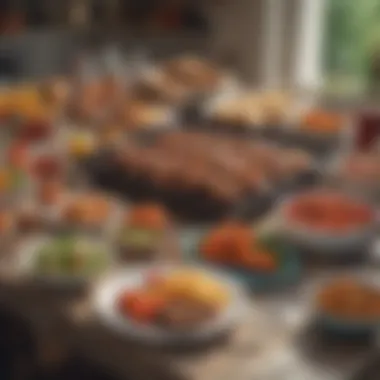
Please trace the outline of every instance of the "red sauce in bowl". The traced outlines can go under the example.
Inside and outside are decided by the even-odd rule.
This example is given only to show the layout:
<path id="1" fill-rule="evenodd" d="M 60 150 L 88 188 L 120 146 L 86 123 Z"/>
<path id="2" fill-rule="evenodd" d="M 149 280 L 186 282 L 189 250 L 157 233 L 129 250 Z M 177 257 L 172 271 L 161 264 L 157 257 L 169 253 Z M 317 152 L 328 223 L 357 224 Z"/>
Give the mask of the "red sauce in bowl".
<path id="1" fill-rule="evenodd" d="M 374 214 L 370 207 L 341 194 L 336 194 L 310 193 L 294 199 L 286 208 L 285 215 L 288 221 L 293 222 L 311 229 L 315 230 L 331 232 L 345 232 L 365 226 L 372 222 L 374 218 Z"/>

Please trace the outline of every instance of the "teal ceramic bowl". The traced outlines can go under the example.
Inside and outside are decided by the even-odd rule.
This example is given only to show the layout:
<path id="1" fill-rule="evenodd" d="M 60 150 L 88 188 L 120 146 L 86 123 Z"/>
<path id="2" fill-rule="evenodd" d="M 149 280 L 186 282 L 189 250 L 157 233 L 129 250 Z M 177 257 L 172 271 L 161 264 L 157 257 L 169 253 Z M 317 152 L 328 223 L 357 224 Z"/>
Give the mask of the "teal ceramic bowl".
<path id="1" fill-rule="evenodd" d="M 337 335 L 348 337 L 354 337 L 372 334 L 377 334 L 380 328 L 380 320 L 372 320 L 352 321 L 345 319 L 339 318 L 326 314 L 319 315 L 317 320 L 319 325 L 325 331 Z"/>
<path id="2" fill-rule="evenodd" d="M 298 282 L 301 276 L 301 265 L 297 251 L 290 246 L 280 243 L 274 245 L 270 248 L 275 254 L 279 256 L 280 264 L 278 270 L 272 273 L 266 273 L 250 271 L 242 269 L 236 269 L 220 265 L 213 264 L 204 259 L 200 256 L 199 249 L 201 240 L 207 232 L 207 230 L 197 231 L 185 231 L 181 236 L 181 243 L 182 253 L 186 261 L 193 262 L 200 262 L 208 266 L 212 266 L 219 270 L 225 271 L 248 288 L 259 291 L 272 290 L 292 285 Z"/>

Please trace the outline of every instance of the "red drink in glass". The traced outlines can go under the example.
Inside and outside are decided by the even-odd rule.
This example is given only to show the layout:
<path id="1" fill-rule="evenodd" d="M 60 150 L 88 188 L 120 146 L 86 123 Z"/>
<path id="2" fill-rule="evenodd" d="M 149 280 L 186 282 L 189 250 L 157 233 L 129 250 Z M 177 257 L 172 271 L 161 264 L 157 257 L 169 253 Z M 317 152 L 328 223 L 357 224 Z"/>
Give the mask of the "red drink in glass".
<path id="1" fill-rule="evenodd" d="M 376 141 L 379 137 L 380 133 L 380 109 L 377 110 L 373 109 L 369 109 L 367 110 L 363 110 L 359 112 L 356 128 L 356 145 L 358 149 L 362 150 L 366 150 L 370 148 Z"/>

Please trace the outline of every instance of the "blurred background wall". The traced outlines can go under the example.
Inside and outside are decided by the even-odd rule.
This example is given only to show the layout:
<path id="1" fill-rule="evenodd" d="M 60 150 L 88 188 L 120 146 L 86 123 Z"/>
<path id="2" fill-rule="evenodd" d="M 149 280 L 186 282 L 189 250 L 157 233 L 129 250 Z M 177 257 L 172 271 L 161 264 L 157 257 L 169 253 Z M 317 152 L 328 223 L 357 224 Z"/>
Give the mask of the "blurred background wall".
<path id="1" fill-rule="evenodd" d="M 80 48 L 105 45 L 110 42 L 117 42 L 128 52 L 145 51 L 158 58 L 187 51 L 196 51 L 220 60 L 240 72 L 247 82 L 260 86 L 295 88 L 311 92 L 320 91 L 330 94 L 362 94 L 377 91 L 380 68 L 380 1 L 374 0 L 202 0 L 0 0 L 0 66 L 3 71 L 29 77 L 47 75 L 67 70 Z"/>

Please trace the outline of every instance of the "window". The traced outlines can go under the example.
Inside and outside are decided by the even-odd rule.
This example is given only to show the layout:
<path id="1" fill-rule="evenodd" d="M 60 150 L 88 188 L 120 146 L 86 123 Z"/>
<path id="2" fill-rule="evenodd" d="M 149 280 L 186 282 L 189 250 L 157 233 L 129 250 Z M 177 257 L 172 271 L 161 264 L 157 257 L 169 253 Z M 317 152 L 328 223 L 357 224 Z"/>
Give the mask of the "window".
<path id="1" fill-rule="evenodd" d="M 291 78 L 292 85 L 303 90 L 309 90 L 313 92 L 321 90 L 330 95 L 360 95 L 375 91 L 380 92 L 380 0 L 288 0 L 282 10 L 282 23 L 289 25 L 295 23 L 296 31 L 292 37 L 287 33 L 276 33 L 278 38 L 287 51 L 294 50 L 291 54 L 294 58 L 291 69 L 283 71 L 283 82 L 286 77 Z M 266 61 L 265 65 L 269 71 L 268 63 L 279 55 L 272 53 Z M 279 29 L 273 26 L 276 21 L 268 19 L 268 30 Z M 279 11 L 268 8 L 274 18 L 274 13 Z M 290 18 L 297 14 L 295 21 Z M 286 59 L 282 55 L 280 60 Z"/>
<path id="2" fill-rule="evenodd" d="M 380 2 L 376 0 L 327 0 L 325 12 L 325 30 L 323 52 L 323 66 L 324 78 L 327 89 L 338 92 L 358 92 L 362 93 L 375 90 L 379 81 L 380 63 Z"/>

